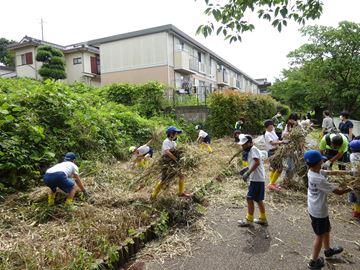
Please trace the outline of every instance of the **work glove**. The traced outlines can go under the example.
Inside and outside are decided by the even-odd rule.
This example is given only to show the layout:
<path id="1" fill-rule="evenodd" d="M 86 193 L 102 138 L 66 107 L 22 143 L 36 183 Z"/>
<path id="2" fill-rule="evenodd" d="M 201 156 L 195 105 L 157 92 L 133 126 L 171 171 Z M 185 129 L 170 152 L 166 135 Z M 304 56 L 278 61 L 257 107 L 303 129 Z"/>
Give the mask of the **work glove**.
<path id="1" fill-rule="evenodd" d="M 321 169 L 320 172 L 320 174 L 326 177 L 328 177 L 328 171 L 324 169 Z"/>
<path id="2" fill-rule="evenodd" d="M 249 169 L 248 167 L 246 167 L 242 168 L 239 172 L 239 174 L 243 176 Z"/>
<path id="3" fill-rule="evenodd" d="M 249 178 L 250 174 L 251 173 L 247 172 L 242 175 L 242 178 L 246 183 Z"/>
<path id="4" fill-rule="evenodd" d="M 82 192 L 85 199 L 88 199 L 90 196 L 90 194 L 85 188 Z"/>
<path id="5" fill-rule="evenodd" d="M 322 165 L 322 169 L 326 170 L 330 170 L 331 169 L 332 163 L 330 160 L 328 160 Z"/>

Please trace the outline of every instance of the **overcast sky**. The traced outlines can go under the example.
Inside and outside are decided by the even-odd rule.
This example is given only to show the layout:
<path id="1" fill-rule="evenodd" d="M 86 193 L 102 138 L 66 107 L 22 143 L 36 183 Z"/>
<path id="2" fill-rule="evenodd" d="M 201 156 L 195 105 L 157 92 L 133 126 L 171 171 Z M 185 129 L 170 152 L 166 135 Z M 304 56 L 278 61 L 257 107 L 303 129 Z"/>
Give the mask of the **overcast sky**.
<path id="1" fill-rule="evenodd" d="M 306 41 L 298 32 L 299 26 L 293 23 L 279 33 L 267 23 L 260 21 L 254 16 L 248 17 L 254 22 L 256 27 L 255 31 L 244 35 L 242 43 L 230 44 L 221 37 L 204 38 L 200 36 L 195 36 L 196 29 L 200 24 L 205 23 L 208 19 L 203 13 L 204 7 L 203 0 L 94 0 L 64 0 L 60 1 L 42 0 L 25 0 L 7 1 L 3 0 L 0 6 L 2 11 L 0 18 L 0 36 L 17 41 L 26 35 L 41 39 L 40 17 L 44 19 L 44 34 L 45 40 L 58 44 L 65 45 L 141 29 L 167 24 L 173 24 L 202 43 L 209 48 L 254 78 L 261 78 L 266 77 L 271 81 L 280 75 L 282 69 L 288 66 L 286 55 Z M 321 19 L 310 24 L 318 24 L 336 26 L 340 21 L 345 20 L 360 22 L 360 0 L 325 0 L 324 12 Z"/>

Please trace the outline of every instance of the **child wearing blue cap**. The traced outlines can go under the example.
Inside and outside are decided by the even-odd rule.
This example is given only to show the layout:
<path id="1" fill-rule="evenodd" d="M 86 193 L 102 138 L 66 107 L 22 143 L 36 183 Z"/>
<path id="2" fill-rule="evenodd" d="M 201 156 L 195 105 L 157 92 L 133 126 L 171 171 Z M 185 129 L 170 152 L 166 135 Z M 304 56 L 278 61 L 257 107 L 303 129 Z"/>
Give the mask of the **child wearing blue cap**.
<path id="1" fill-rule="evenodd" d="M 48 196 L 48 203 L 51 207 L 54 203 L 57 188 L 61 189 L 61 190 L 67 194 L 67 198 L 65 204 L 66 206 L 71 207 L 76 192 L 79 188 L 82 191 L 85 197 L 89 197 L 89 194 L 84 187 L 82 182 L 79 176 L 79 171 L 78 167 L 75 163 L 76 156 L 73 152 L 69 152 L 64 156 L 64 161 L 55 165 L 47 170 L 44 176 L 44 184 L 50 188 L 50 192 Z M 74 178 L 75 182 L 71 179 Z"/>
<path id="2" fill-rule="evenodd" d="M 162 167 L 161 176 L 161 181 L 156 185 L 154 190 L 150 198 L 152 201 L 156 199 L 161 190 L 167 185 L 169 181 L 177 175 L 179 176 L 179 190 L 178 195 L 181 197 L 190 197 L 191 195 L 185 192 L 185 183 L 184 176 L 180 173 L 175 171 L 168 168 L 169 165 Z M 179 135 L 183 132 L 174 126 L 169 126 L 166 130 L 167 138 L 163 141 L 162 148 L 162 159 L 170 159 L 171 166 L 177 166 L 178 162 L 178 158 L 174 154 L 174 150 L 176 149 L 176 145 L 177 135 Z"/>
<path id="3" fill-rule="evenodd" d="M 311 220 L 313 230 L 316 236 L 313 245 L 312 257 L 308 265 L 308 269 L 321 269 L 325 265 L 323 257 L 319 257 L 319 255 L 323 244 L 325 249 L 324 254 L 326 258 L 329 258 L 336 254 L 342 253 L 343 249 L 342 247 L 330 247 L 330 234 L 331 228 L 328 211 L 327 196 L 330 193 L 334 193 L 338 195 L 342 195 L 351 191 L 351 189 L 340 189 L 327 182 L 326 175 L 332 175 L 334 172 L 321 170 L 323 162 L 326 158 L 318 151 L 310 150 L 304 153 L 304 157 L 305 161 L 309 168 L 308 173 L 308 210 Z"/>

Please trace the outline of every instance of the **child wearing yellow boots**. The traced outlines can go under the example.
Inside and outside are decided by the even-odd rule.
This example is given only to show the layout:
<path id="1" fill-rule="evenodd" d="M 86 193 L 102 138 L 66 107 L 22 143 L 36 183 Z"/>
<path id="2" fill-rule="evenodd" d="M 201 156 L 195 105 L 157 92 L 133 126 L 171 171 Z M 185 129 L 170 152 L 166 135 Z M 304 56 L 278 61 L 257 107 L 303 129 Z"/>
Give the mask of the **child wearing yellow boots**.
<path id="1" fill-rule="evenodd" d="M 150 141 L 143 145 L 139 147 L 131 146 L 129 149 L 129 151 L 132 155 L 134 159 L 133 163 L 139 167 L 139 168 L 146 167 L 148 163 L 149 159 L 153 157 L 153 149 L 148 145 L 150 144 L 152 140 L 150 140 Z"/>
<path id="2" fill-rule="evenodd" d="M 262 225 L 268 225 L 268 224 L 265 212 L 265 207 L 263 202 L 265 194 L 265 170 L 263 162 L 261 153 L 259 149 L 253 145 L 253 141 L 251 135 L 245 135 L 240 138 L 239 144 L 242 146 L 243 151 L 248 153 L 247 157 L 249 157 L 247 161 L 249 165 L 246 169 L 242 170 L 242 177 L 245 182 L 250 181 L 248 189 L 247 198 L 247 205 L 248 211 L 246 219 L 237 221 L 240 227 L 248 227 L 255 223 Z M 254 219 L 254 200 L 257 204 L 260 212 L 259 219 Z"/>
<path id="3" fill-rule="evenodd" d="M 74 210 L 73 202 L 74 196 L 79 188 L 83 193 L 86 198 L 89 197 L 89 193 L 85 189 L 79 176 L 79 172 L 78 167 L 75 163 L 76 156 L 73 152 L 69 152 L 64 156 L 64 161 L 55 165 L 47 170 L 44 176 L 44 184 L 50 188 L 50 192 L 48 196 L 48 202 L 49 206 L 53 206 L 57 189 L 58 188 L 67 194 L 65 205 L 70 210 Z M 73 181 L 72 176 L 75 180 L 75 182 Z"/>
<path id="4" fill-rule="evenodd" d="M 274 122 L 271 120 L 266 120 L 264 124 L 266 129 L 266 131 L 264 136 L 265 138 L 266 148 L 268 152 L 268 157 L 271 157 L 275 152 L 278 148 L 279 146 L 283 144 L 283 142 L 279 140 L 279 138 L 276 133 L 274 127 Z M 275 168 L 270 163 L 270 178 L 269 185 L 266 187 L 270 190 L 280 190 L 280 188 L 276 183 L 276 182 L 281 174 L 283 169 Z"/>
<path id="5" fill-rule="evenodd" d="M 211 141 L 211 139 L 208 133 L 204 131 L 200 125 L 196 125 L 195 129 L 198 131 L 198 135 L 197 142 L 200 143 L 200 149 L 202 149 L 202 150 L 207 148 L 208 152 L 210 153 L 214 152 L 213 151 L 210 145 Z"/>
<path id="6" fill-rule="evenodd" d="M 164 141 L 162 145 L 162 154 L 164 158 L 169 158 L 174 164 L 178 163 L 178 158 L 171 152 L 176 149 L 176 144 L 177 136 L 183 132 L 174 126 L 169 126 L 166 131 L 167 137 Z M 170 180 L 176 176 L 170 169 L 170 173 L 167 167 L 162 167 L 161 180 L 155 187 L 150 199 L 155 200 L 162 189 L 167 185 Z M 181 173 L 179 176 L 179 187 L 178 196 L 187 198 L 192 196 L 190 194 L 185 192 L 185 181 L 184 177 Z"/>

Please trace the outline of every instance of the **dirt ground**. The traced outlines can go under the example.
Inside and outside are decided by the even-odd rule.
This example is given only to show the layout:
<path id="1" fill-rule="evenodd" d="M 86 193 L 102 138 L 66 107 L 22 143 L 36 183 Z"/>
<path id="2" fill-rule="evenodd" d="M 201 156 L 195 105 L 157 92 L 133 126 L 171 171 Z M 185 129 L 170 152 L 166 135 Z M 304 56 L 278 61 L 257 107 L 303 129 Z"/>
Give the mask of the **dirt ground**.
<path id="1" fill-rule="evenodd" d="M 209 196 L 209 204 L 203 218 L 187 228 L 177 229 L 161 240 L 153 243 L 144 249 L 127 269 L 137 270 L 184 269 L 198 270 L 207 269 L 307 269 L 307 263 L 310 257 L 314 235 L 311 226 L 307 210 L 305 193 L 284 190 L 280 192 L 267 192 L 265 202 L 269 223 L 269 227 L 263 227 L 256 225 L 252 228 L 241 228 L 237 226 L 237 220 L 245 217 L 246 211 L 245 197 L 246 193 L 246 184 L 235 178 L 219 184 L 218 188 Z M 339 197 L 335 195 L 330 195 L 330 216 L 332 227 L 331 241 L 333 245 L 340 245 L 344 247 L 344 252 L 331 260 L 327 260 L 325 269 L 360 269 L 360 223 L 352 219 L 350 206 L 346 202 L 346 195 Z"/>

